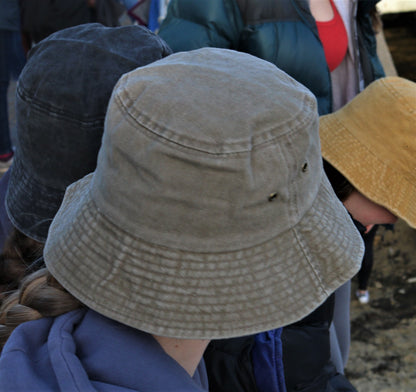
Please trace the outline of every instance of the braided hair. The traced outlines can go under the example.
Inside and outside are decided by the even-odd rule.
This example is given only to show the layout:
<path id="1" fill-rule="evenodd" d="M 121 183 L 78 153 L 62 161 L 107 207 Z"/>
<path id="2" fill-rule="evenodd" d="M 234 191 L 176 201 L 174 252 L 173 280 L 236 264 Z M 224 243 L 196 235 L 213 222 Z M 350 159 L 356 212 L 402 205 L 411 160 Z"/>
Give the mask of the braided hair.
<path id="1" fill-rule="evenodd" d="M 0 348 L 1 350 L 14 329 L 23 322 L 35 320 L 45 317 L 55 317 L 84 306 L 84 305 L 63 288 L 59 283 L 49 272 L 45 267 L 32 273 L 23 279 L 19 288 L 9 295 L 4 301 L 0 309 Z"/>

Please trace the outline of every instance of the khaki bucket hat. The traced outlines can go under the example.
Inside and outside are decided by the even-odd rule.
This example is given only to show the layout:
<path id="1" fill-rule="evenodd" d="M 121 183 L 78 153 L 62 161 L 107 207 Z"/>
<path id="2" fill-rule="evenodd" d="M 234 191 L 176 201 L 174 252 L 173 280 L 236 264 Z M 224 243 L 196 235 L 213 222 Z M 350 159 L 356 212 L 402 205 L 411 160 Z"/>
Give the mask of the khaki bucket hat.
<path id="1" fill-rule="evenodd" d="M 345 106 L 336 112 L 328 115 L 322 116 L 320 120 L 320 133 L 323 157 L 350 181 L 356 189 L 372 201 L 383 206 L 408 223 L 412 227 L 416 228 L 416 83 L 400 77 L 386 77 L 372 83 Z"/>
<path id="2" fill-rule="evenodd" d="M 157 335 L 181 338 L 226 338 L 254 333 L 279 327 L 302 318 L 320 304 L 340 285 L 351 278 L 360 268 L 364 245 L 348 214 L 335 195 L 323 171 L 320 149 L 316 100 L 307 89 L 272 64 L 246 54 L 224 49 L 205 48 L 175 54 L 124 75 L 116 86 L 109 104 L 102 144 L 95 172 L 74 183 L 68 188 L 62 205 L 51 226 L 45 247 L 45 261 L 49 270 L 68 291 L 93 310 L 129 326 Z"/>

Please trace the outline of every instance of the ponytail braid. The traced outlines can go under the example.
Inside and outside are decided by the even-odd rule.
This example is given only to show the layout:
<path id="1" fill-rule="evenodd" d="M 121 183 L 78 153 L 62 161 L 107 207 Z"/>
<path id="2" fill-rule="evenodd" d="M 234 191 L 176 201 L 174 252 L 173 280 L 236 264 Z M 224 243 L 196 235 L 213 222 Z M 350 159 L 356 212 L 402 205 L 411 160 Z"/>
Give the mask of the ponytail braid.
<path id="1" fill-rule="evenodd" d="M 23 322 L 35 320 L 45 317 L 55 317 L 83 306 L 80 302 L 62 287 L 46 268 L 42 269 L 31 274 L 24 278 L 19 289 L 14 292 L 6 298 L 0 309 L 0 349 L 2 349 L 8 338 L 14 329 Z"/>

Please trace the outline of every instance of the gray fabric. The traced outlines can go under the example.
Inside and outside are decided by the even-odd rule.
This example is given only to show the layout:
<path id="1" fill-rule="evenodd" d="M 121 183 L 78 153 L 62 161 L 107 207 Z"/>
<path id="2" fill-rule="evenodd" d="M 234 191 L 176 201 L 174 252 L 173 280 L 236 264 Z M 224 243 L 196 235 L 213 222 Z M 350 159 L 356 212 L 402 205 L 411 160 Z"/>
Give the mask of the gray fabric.
<path id="1" fill-rule="evenodd" d="M 350 312 L 351 290 L 351 281 L 348 281 L 335 291 L 335 302 L 333 320 L 330 327 L 330 338 L 331 360 L 339 373 L 343 374 L 348 360 L 350 344 Z"/>
<path id="2" fill-rule="evenodd" d="M 320 150 L 316 101 L 311 92 L 272 64 L 250 55 L 229 50 L 207 48 L 179 53 L 124 75 L 115 88 L 109 106 L 103 140 L 96 171 L 69 187 L 62 205 L 51 227 L 45 247 L 45 261 L 49 269 L 66 289 L 94 310 L 133 327 L 158 335 L 182 338 L 224 338 L 273 329 L 300 319 L 325 300 L 330 293 L 356 273 L 359 268 L 363 252 L 362 240 L 346 211 L 333 192 L 323 171 Z"/>

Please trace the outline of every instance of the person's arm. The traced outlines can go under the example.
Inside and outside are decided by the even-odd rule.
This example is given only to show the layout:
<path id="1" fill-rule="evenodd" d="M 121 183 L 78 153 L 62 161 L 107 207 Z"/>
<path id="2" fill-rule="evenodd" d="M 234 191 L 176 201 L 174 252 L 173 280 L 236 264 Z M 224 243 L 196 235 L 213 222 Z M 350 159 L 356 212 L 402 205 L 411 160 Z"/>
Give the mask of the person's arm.
<path id="1" fill-rule="evenodd" d="M 203 47 L 213 47 L 233 49 L 237 49 L 239 40 L 240 33 L 244 26 L 237 3 L 233 0 L 172 0 L 169 5 L 166 17 L 160 27 L 159 34 L 168 44 L 174 52 L 191 50 Z"/>

